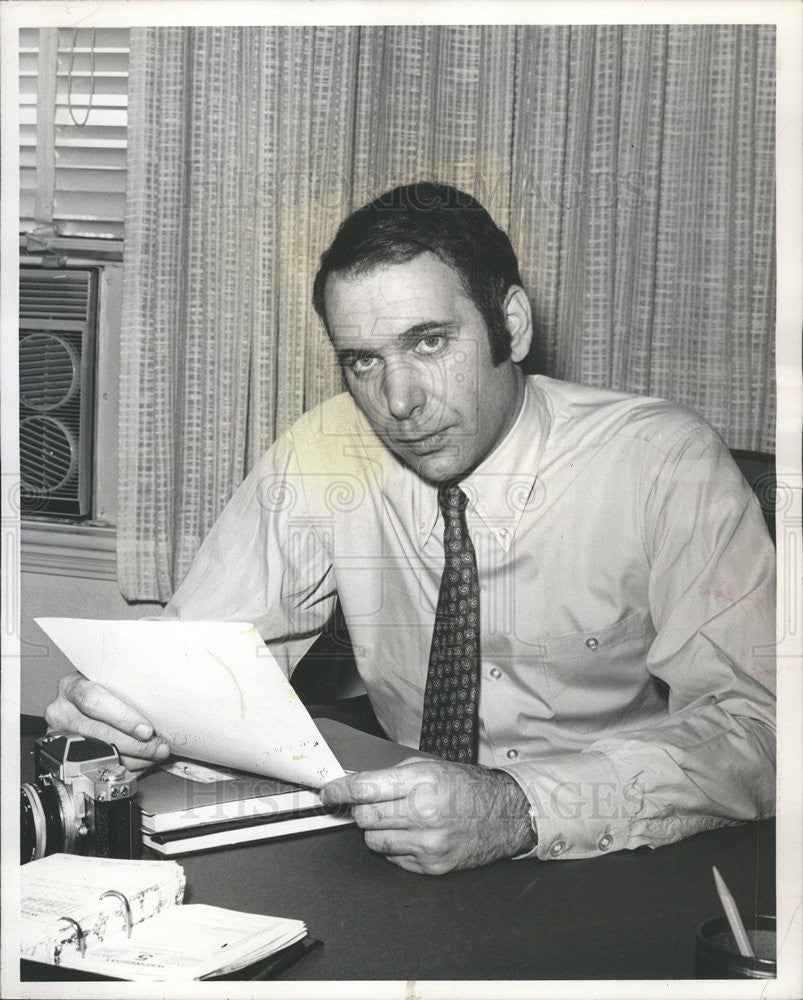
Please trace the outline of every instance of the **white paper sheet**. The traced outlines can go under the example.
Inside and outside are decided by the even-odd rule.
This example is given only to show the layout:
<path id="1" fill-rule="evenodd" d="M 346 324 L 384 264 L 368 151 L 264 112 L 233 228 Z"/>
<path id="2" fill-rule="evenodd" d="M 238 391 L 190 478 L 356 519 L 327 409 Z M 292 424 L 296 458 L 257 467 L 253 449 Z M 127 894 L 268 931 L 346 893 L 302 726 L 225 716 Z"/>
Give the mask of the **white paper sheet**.
<path id="1" fill-rule="evenodd" d="M 248 623 L 170 621 L 117 621 L 59 618 L 35 619 L 84 676 L 105 686 L 147 717 L 174 753 L 317 788 L 345 773 L 255 628 Z"/>

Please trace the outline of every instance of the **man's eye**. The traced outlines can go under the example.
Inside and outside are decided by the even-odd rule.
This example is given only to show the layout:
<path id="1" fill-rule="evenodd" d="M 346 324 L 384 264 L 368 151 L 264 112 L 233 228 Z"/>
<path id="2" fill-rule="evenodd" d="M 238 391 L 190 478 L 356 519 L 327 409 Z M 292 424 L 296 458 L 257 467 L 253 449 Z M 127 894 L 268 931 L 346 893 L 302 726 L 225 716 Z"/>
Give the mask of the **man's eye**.
<path id="1" fill-rule="evenodd" d="M 377 365 L 379 360 L 376 356 L 368 355 L 358 355 L 350 361 L 349 367 L 354 374 L 360 375 L 365 374 L 373 370 Z"/>
<path id="2" fill-rule="evenodd" d="M 415 346 L 418 353 L 426 355 L 436 354 L 443 348 L 446 338 L 441 334 L 428 334 L 420 339 Z"/>

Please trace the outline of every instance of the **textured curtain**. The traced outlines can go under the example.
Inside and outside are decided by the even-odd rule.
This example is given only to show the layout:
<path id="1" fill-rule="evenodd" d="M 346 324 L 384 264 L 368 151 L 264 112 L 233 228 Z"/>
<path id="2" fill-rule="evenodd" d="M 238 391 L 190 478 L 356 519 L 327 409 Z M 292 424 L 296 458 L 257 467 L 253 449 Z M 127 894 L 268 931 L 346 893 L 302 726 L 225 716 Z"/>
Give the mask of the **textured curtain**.
<path id="1" fill-rule="evenodd" d="M 475 193 L 513 238 L 537 321 L 537 368 L 559 377 L 672 398 L 700 410 L 734 447 L 771 450 L 774 442 L 774 29 L 757 26 L 481 27 L 404 27 L 143 29 L 132 32 L 120 431 L 119 580 L 128 599 L 165 600 L 180 581 L 203 537 L 255 458 L 303 411 L 340 388 L 338 374 L 309 299 L 316 262 L 344 214 L 389 186 L 417 179 L 442 179 Z"/>
<path id="2" fill-rule="evenodd" d="M 542 369 L 559 377 L 670 398 L 699 410 L 734 448 L 774 450 L 775 205 L 774 196 L 774 28 L 751 26 L 628 26 L 519 29 L 516 89 L 518 110 L 513 155 L 511 233 L 537 314 Z"/>
<path id="3" fill-rule="evenodd" d="M 130 599 L 166 600 L 186 571 L 202 539 L 252 462 L 301 412 L 340 389 L 339 375 L 310 305 L 313 263 L 345 210 L 343 180 L 351 176 L 356 31 L 343 28 L 244 29 L 238 28 L 132 30 L 129 109 L 129 176 L 121 360 L 118 576 L 123 594 Z"/>

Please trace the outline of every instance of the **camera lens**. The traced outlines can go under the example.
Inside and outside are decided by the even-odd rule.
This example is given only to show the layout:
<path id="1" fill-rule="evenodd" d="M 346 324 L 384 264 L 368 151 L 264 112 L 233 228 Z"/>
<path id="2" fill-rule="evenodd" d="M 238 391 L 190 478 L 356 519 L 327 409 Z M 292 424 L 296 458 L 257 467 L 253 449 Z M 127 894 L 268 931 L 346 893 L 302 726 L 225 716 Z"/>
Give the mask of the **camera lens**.
<path id="1" fill-rule="evenodd" d="M 23 864 L 57 852 L 69 850 L 74 838 L 73 832 L 66 824 L 68 800 L 68 793 L 62 784 L 45 774 L 36 782 L 23 784 L 21 788 L 20 847 L 20 863 Z"/>

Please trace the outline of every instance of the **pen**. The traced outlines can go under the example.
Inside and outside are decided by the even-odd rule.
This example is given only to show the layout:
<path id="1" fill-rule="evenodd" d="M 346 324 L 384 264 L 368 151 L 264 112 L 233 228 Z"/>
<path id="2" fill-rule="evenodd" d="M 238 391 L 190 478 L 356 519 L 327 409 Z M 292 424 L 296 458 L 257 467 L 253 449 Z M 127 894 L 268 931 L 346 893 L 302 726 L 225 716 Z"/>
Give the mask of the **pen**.
<path id="1" fill-rule="evenodd" d="M 735 902 L 728 888 L 716 866 L 712 866 L 717 892 L 725 914 L 740 953 L 743 957 L 754 958 L 755 955 Z"/>

